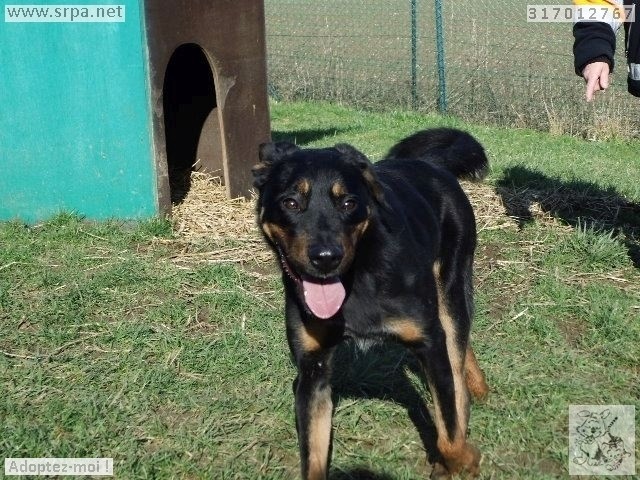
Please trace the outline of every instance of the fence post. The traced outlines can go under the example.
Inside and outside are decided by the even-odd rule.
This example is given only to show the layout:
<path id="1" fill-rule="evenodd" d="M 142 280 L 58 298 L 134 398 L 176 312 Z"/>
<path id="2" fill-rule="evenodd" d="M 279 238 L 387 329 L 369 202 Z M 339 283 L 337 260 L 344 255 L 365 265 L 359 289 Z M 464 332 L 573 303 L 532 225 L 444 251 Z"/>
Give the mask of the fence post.
<path id="1" fill-rule="evenodd" d="M 444 43 L 443 29 L 442 6 L 442 0 L 435 0 L 435 15 L 436 37 L 436 48 L 438 77 L 438 109 L 442 114 L 446 113 L 447 109 L 446 82 Z"/>
<path id="2" fill-rule="evenodd" d="M 417 104 L 417 0 L 411 0 L 411 73 L 411 94 L 412 108 L 416 110 Z"/>

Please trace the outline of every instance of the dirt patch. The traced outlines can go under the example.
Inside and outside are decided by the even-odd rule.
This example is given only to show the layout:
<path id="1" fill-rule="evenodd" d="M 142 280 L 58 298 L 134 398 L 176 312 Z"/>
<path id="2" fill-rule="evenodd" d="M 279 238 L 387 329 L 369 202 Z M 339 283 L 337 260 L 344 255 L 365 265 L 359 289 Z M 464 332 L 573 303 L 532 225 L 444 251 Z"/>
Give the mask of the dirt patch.
<path id="1" fill-rule="evenodd" d="M 563 336 L 568 345 L 573 348 L 578 348 L 581 344 L 581 340 L 587 329 L 585 322 L 578 318 L 574 317 L 565 317 L 556 320 L 556 325 Z"/>
<path id="2" fill-rule="evenodd" d="M 530 452 L 522 452 L 515 455 L 512 461 L 517 465 L 529 467 L 531 473 L 539 472 L 539 474 L 550 475 L 561 477 L 566 474 L 566 469 L 564 465 L 550 458 L 538 458 Z"/>

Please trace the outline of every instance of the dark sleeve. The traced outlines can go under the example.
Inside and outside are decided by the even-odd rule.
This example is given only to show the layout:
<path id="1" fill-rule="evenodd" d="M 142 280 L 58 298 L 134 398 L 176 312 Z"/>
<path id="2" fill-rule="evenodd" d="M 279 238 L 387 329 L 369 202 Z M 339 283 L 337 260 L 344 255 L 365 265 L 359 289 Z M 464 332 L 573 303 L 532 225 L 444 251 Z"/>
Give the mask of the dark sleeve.
<path id="1" fill-rule="evenodd" d="M 615 47 L 616 42 L 615 33 L 609 24 L 600 22 L 578 22 L 573 25 L 574 44 L 573 48 L 574 58 L 574 66 L 577 75 L 582 76 L 582 71 L 586 65 L 595 61 L 605 61 L 609 64 L 611 72 L 613 72 Z"/>

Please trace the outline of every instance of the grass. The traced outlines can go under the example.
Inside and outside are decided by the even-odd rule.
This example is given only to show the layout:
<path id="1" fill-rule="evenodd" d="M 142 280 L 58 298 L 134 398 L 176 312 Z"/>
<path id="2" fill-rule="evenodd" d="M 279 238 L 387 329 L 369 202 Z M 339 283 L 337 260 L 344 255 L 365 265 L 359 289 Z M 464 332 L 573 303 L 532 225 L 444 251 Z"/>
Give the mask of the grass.
<path id="1" fill-rule="evenodd" d="M 571 23 L 528 23 L 526 19 L 527 2 L 518 0 L 496 3 L 483 0 L 442 2 L 444 69 L 446 81 L 448 112 L 469 121 L 507 126 L 527 127 L 558 134 L 568 134 L 591 139 L 629 138 L 639 136 L 638 105 L 627 92 L 623 31 L 619 31 L 615 72 L 607 94 L 598 94 L 595 102 L 588 104 L 584 101 L 584 81 L 574 73 L 572 48 L 573 42 Z M 416 2 L 416 32 L 412 35 L 411 2 L 398 0 L 343 1 L 311 2 L 307 0 L 271 0 L 265 4 L 266 14 L 270 93 L 274 98 L 288 100 L 328 100 L 380 111 L 396 108 L 414 108 L 426 113 L 437 111 L 439 93 L 434 2 Z"/>
<path id="2" fill-rule="evenodd" d="M 274 265 L 248 261 L 243 264 L 219 262 L 214 250 L 225 247 L 221 240 L 192 242 L 190 255 L 182 256 L 187 242 L 164 219 L 137 224 L 86 222 L 72 215 L 62 215 L 40 225 L 26 226 L 16 222 L 0 223 L 0 450 L 5 456 L 114 457 L 116 478 L 296 479 L 298 464 L 290 385 L 295 373 L 288 356 L 282 318 L 282 291 Z M 566 478 L 569 404 L 640 404 L 640 273 L 637 256 L 640 233 L 640 166 L 637 142 L 592 142 L 529 131 L 467 125 L 455 119 L 404 113 L 373 114 L 325 104 L 272 104 L 274 136 L 316 146 L 349 141 L 377 160 L 396 139 L 419 128 L 440 125 L 466 127 L 486 145 L 493 167 L 486 184 L 465 186 L 476 208 L 480 237 L 476 266 L 477 309 L 473 336 L 476 353 L 493 390 L 487 402 L 472 406 L 471 437 L 484 453 L 482 478 Z M 411 356 L 398 347 L 376 348 L 364 353 L 343 348 L 334 379 L 336 401 L 332 479 L 418 479 L 429 474 L 423 442 L 432 432 L 422 398 L 430 402 Z"/>

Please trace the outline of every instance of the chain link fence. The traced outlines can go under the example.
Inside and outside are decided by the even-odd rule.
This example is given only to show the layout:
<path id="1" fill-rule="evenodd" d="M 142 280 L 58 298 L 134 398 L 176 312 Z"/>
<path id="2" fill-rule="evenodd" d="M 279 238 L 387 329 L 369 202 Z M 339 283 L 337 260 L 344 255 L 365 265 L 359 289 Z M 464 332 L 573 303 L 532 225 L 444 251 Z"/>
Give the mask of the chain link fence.
<path id="1" fill-rule="evenodd" d="M 426 112 L 442 111 L 470 121 L 538 129 L 560 134 L 571 134 L 597 139 L 616 137 L 634 137 L 640 135 L 640 100 L 626 93 L 626 75 L 623 31 L 619 31 L 616 67 L 611 88 L 588 105 L 584 100 L 584 83 L 573 72 L 571 23 L 527 23 L 527 1 L 492 2 L 488 0 L 451 1 L 419 0 L 265 0 L 270 95 L 276 99 L 328 100 L 368 109 L 413 109 Z M 442 19 L 442 35 L 438 36 L 436 18 Z M 438 59 L 438 46 L 443 55 Z"/>

